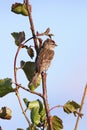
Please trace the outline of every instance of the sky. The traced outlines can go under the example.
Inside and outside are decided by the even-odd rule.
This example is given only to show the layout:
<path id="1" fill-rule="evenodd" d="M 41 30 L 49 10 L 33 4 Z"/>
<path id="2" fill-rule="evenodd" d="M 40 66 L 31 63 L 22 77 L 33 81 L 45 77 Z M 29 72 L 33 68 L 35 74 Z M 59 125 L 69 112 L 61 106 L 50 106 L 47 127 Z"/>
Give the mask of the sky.
<path id="1" fill-rule="evenodd" d="M 44 0 L 44 1 L 39 0 L 33 1 L 35 0 L 30 0 L 30 2 L 32 6 L 32 14 L 35 27 L 35 31 L 43 32 L 47 29 L 46 28 L 50 27 L 51 31 L 54 35 L 53 39 L 54 39 L 58 46 L 55 49 L 55 55 L 52 63 L 47 73 L 48 73 L 47 77 L 48 97 L 50 107 L 57 105 L 63 105 L 69 100 L 74 100 L 79 103 L 81 103 L 81 99 L 84 91 L 85 86 L 87 82 L 87 1 L 85 0 L 47 0 L 49 1 Z M 21 3 L 24 1 L 20 0 L 4 0 L 0 2 L 0 29 L 1 27 L 0 36 L 0 62 L 1 60 L 0 69 L 0 79 L 6 78 L 8 77 L 13 79 L 14 82 L 13 69 L 13 64 L 14 58 L 17 48 L 14 43 L 14 40 L 11 35 L 12 32 L 16 32 L 25 31 L 26 35 L 26 39 L 27 39 L 32 36 L 31 35 L 29 23 L 28 18 L 20 15 L 17 15 L 11 12 L 11 5 L 15 3 L 15 2 L 19 2 Z M 21 128 L 25 129 L 29 126 L 28 125 L 21 111 L 16 95 L 12 93 L 0 99 L 0 107 L 7 106 L 12 109 L 12 119 L 9 121 L 0 119 L 0 125 L 2 126 L 3 130 L 16 130 L 17 128 Z M 74 130 L 75 125 L 76 121 L 76 117 L 73 116 L 73 114 L 68 115 L 64 113 L 62 109 L 56 109 L 52 111 L 52 114 L 59 116 L 63 121 L 64 129 L 62 130 Z M 78 130 L 87 129 L 87 99 L 85 99 L 84 108 L 83 106 L 83 111 L 82 111 L 84 115 L 82 119 L 80 120 Z M 27 80 L 23 72 L 23 71 L 20 70 L 18 74 L 18 81 L 25 86 L 27 85 Z M 21 60 L 27 61 L 30 60 L 25 50 L 24 50 L 20 52 L 18 59 L 18 64 L 19 66 Z M 22 98 L 26 97 L 30 100 L 33 100 L 34 96 L 27 93 L 24 93 L 24 91 L 20 91 L 21 95 Z M 37 98 L 39 97 L 34 97 Z"/>

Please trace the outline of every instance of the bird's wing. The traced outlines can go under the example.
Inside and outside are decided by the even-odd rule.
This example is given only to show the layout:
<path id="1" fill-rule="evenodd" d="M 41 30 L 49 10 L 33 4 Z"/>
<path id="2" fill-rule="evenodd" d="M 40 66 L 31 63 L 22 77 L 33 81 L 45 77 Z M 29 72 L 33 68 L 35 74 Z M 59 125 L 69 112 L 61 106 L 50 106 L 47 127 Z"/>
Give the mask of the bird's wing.
<path id="1" fill-rule="evenodd" d="M 54 51 L 52 50 L 42 48 L 37 58 L 36 64 L 37 68 L 37 71 L 41 72 L 47 70 L 50 65 L 54 55 Z"/>

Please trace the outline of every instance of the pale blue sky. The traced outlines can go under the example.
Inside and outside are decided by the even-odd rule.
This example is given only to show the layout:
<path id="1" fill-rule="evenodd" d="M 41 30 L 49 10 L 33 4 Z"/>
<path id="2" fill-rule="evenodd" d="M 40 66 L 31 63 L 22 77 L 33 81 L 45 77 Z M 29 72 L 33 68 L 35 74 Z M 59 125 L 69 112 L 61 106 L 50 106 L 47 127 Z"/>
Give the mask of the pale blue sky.
<path id="1" fill-rule="evenodd" d="M 80 103 L 84 88 L 87 82 L 87 1 L 85 0 L 47 0 L 49 1 L 43 0 L 44 1 L 38 0 L 31 0 L 32 7 L 33 11 L 33 18 L 35 26 L 36 31 L 39 30 L 37 31 L 43 32 L 47 27 L 51 27 L 51 32 L 55 35 L 53 38 L 59 46 L 55 49 L 55 56 L 51 66 L 48 71 L 47 83 L 48 91 L 49 102 L 50 106 L 53 106 L 59 104 L 63 105 L 68 100 L 74 100 Z M 1 43 L 0 52 L 1 52 L 0 57 L 1 61 L 0 68 L 0 78 L 10 77 L 13 78 L 13 61 L 15 53 L 17 48 L 14 44 L 14 40 L 10 34 L 13 32 L 25 31 L 26 35 L 26 38 L 32 37 L 29 28 L 28 18 L 23 16 L 17 15 L 11 12 L 11 5 L 16 2 L 22 2 L 22 0 L 4 0 L 0 2 L 0 31 L 0 45 Z M 26 129 L 27 128 L 27 124 L 23 116 L 16 98 L 15 94 L 10 94 L 0 99 L 0 107 L 5 106 L 9 106 L 12 110 L 13 116 L 11 120 L 12 121 L 5 121 L 0 119 L 0 125 L 2 126 L 3 130 L 16 130 L 18 127 Z M 52 114 L 56 114 L 61 118 L 62 118 L 64 126 L 64 130 L 73 130 L 75 126 L 76 116 L 75 118 L 72 114 L 68 115 L 65 113 L 60 109 L 55 109 L 57 110 L 53 110 Z M 84 116 L 80 121 L 78 130 L 87 129 L 87 99 L 86 99 L 83 110 Z M 23 72 L 19 71 L 19 75 L 18 73 L 19 78 L 19 82 L 26 86 L 27 82 L 27 81 Z M 22 53 L 22 50 L 19 56 L 18 65 L 20 60 L 29 60 L 29 56 L 28 58 L 24 49 Z M 21 92 L 23 98 L 26 97 L 32 100 L 32 96 L 26 93 Z"/>

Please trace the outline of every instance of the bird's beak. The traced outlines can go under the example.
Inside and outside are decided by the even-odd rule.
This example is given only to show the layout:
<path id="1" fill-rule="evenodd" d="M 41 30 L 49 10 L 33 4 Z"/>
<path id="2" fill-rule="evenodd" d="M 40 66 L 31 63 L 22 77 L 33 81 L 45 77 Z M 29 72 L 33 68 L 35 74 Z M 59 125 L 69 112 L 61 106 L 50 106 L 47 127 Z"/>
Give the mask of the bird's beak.
<path id="1" fill-rule="evenodd" d="M 59 46 L 56 44 L 55 42 L 55 46 Z"/>

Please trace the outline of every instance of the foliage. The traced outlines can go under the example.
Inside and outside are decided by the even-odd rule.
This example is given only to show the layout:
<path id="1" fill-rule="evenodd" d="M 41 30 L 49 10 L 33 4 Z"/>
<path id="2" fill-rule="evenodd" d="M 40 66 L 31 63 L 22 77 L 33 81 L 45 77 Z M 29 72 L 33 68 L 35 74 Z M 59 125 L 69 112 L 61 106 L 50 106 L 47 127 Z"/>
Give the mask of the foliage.
<path id="1" fill-rule="evenodd" d="M 11 78 L 0 79 L 0 97 L 3 97 L 8 94 L 13 92 L 16 93 L 19 103 L 25 118 L 28 123 L 28 127 L 27 130 L 40 130 L 44 129 L 51 130 L 62 130 L 63 128 L 63 122 L 61 118 L 56 115 L 51 116 L 50 111 L 53 110 L 49 108 L 47 96 L 46 79 L 46 73 L 43 73 L 43 75 L 39 75 L 37 82 L 37 84 L 33 84 L 31 83 L 32 79 L 36 73 L 35 60 L 33 60 L 34 56 L 35 58 L 36 59 L 40 50 L 40 49 L 43 45 L 43 41 L 42 36 L 46 35 L 44 36 L 51 38 L 52 38 L 53 34 L 51 33 L 50 32 L 50 28 L 47 28 L 43 33 L 35 32 L 34 26 L 31 13 L 31 5 L 30 5 L 28 0 L 24 0 L 24 2 L 22 3 L 16 3 L 12 4 L 11 11 L 16 14 L 19 14 L 23 16 L 28 16 L 30 21 L 30 25 L 32 36 L 28 39 L 26 41 L 25 35 L 26 35 L 24 31 L 20 32 L 15 32 L 11 33 L 11 34 L 14 39 L 15 44 L 17 47 L 17 51 L 15 55 L 14 62 L 14 81 L 13 83 Z M 81 108 L 81 105 L 80 105 L 74 101 L 67 101 L 62 107 L 65 113 L 69 114 L 72 113 L 76 116 L 77 113 L 78 115 L 78 116 L 82 117 L 82 114 L 79 112 Z M 25 97 L 23 100 L 26 106 L 26 108 L 25 110 L 21 101 L 21 98 L 19 94 L 19 88 L 23 89 L 28 92 L 35 95 L 38 95 L 38 99 L 32 100 L 34 101 L 30 101 Z M 18 69 L 19 69 L 23 70 L 28 80 L 28 84 L 27 88 L 19 84 L 17 80 L 17 73 Z M 20 61 L 20 67 L 17 66 L 17 58 L 19 53 L 24 47 L 30 59 L 29 61 Z M 12 116 L 12 114 L 11 110 L 7 107 L 2 107 L 0 110 L 0 118 L 2 119 L 6 119 L 10 120 Z M 40 84 L 42 80 L 42 91 L 43 93 L 36 92 L 36 89 L 41 86 L 40 85 Z M 28 46 L 27 44 L 31 39 L 33 39 L 34 43 L 33 47 L 32 45 Z M 30 111 L 30 117 L 29 117 L 26 112 L 29 111 Z M 12 84 L 15 84 L 15 88 L 13 90 Z M 18 128 L 18 130 L 22 130 L 22 128 Z M 39 98 L 39 97 L 43 99 L 41 101 Z M 36 55 L 33 53 L 36 52 Z M 56 107 L 55 105 L 54 108 Z M 31 61 L 32 60 L 34 61 Z"/>
<path id="2" fill-rule="evenodd" d="M 14 92 L 14 89 L 12 87 L 12 82 L 11 78 L 6 78 L 4 79 L 0 79 L 0 97 L 2 97 L 8 94 L 9 93 Z"/>

